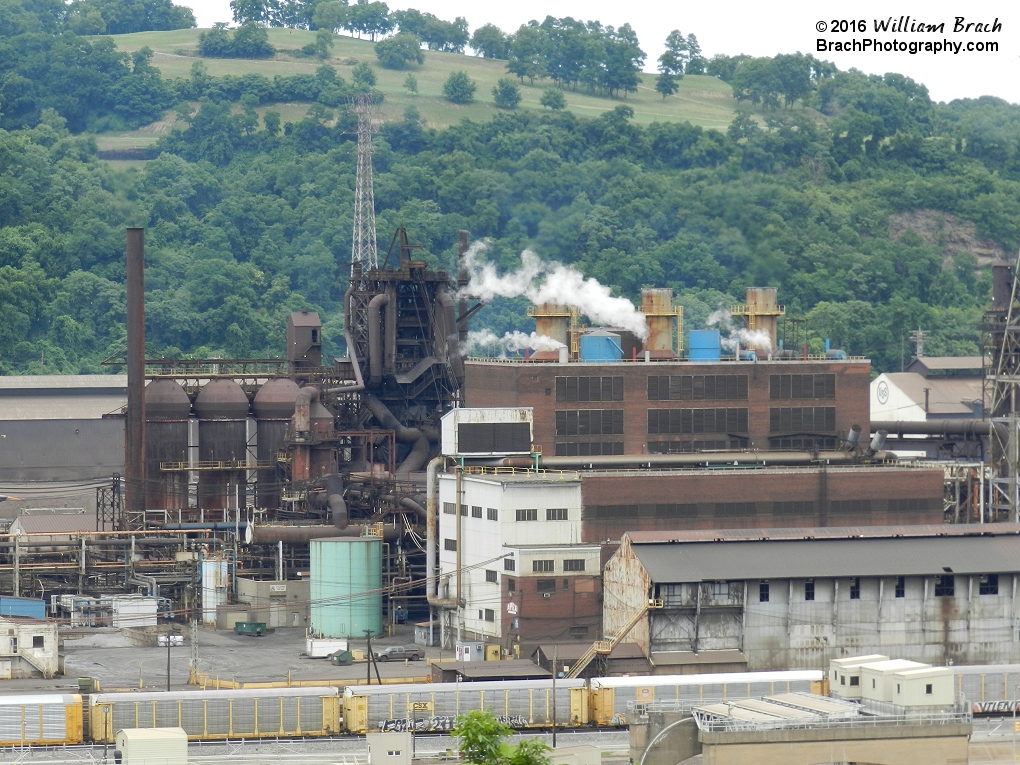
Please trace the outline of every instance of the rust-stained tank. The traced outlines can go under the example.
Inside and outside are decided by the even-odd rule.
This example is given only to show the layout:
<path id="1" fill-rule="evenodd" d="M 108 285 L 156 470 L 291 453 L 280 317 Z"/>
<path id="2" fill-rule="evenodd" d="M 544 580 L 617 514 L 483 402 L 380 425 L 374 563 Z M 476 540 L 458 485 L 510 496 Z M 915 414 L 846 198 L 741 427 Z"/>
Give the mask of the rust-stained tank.
<path id="1" fill-rule="evenodd" d="M 295 404 L 299 390 L 298 384 L 289 379 L 279 378 L 270 380 L 261 387 L 253 399 L 252 406 L 257 428 L 257 457 L 260 464 L 267 463 L 275 465 L 278 452 L 284 447 L 287 429 L 295 412 Z M 276 470 L 260 469 L 257 476 L 255 502 L 258 508 L 277 509 L 280 505 L 280 486 L 281 476 Z"/>
<path id="2" fill-rule="evenodd" d="M 244 503 L 245 470 L 231 470 L 225 465 L 246 463 L 248 399 L 241 387 L 232 380 L 220 379 L 208 382 L 201 390 L 196 398 L 194 407 L 199 423 L 199 460 L 198 507 L 203 510 L 215 510 L 235 506 L 236 496 Z"/>
<path id="3" fill-rule="evenodd" d="M 648 335 L 643 344 L 642 350 L 647 351 L 651 359 L 665 359 L 674 358 L 673 328 L 677 315 L 673 305 L 673 290 L 669 288 L 646 288 L 641 290 L 642 298 L 642 313 L 645 315 Z"/>
<path id="4" fill-rule="evenodd" d="M 742 348 L 756 351 L 759 359 L 777 350 L 777 335 L 778 317 L 785 314 L 785 307 L 777 304 L 777 289 L 773 287 L 748 287 L 746 291 L 746 305 L 736 306 L 732 311 L 733 316 L 744 316 L 750 337 L 743 340 L 741 344 Z"/>
<path id="5" fill-rule="evenodd" d="M 292 466 L 292 476 L 295 481 L 310 480 L 335 472 L 332 463 L 332 451 L 330 442 L 334 432 L 334 416 L 321 402 L 319 389 L 314 386 L 304 386 L 298 393 L 295 404 L 293 425 L 295 444 Z"/>
<path id="6" fill-rule="evenodd" d="M 160 467 L 161 463 L 173 463 L 184 464 L 188 462 L 188 431 L 191 402 L 183 387 L 173 380 L 161 379 L 150 382 L 145 389 L 145 476 L 146 480 L 145 505 L 147 509 L 186 509 L 188 502 L 188 473 L 182 470 L 162 471 Z"/>

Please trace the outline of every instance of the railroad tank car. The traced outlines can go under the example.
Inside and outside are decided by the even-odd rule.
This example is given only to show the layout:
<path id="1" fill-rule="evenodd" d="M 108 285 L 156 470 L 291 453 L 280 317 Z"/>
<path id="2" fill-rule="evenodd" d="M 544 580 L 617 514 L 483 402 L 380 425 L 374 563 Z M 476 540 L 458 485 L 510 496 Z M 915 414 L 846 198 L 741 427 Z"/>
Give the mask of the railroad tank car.
<path id="1" fill-rule="evenodd" d="M 30 694 L 0 695 L 0 747 L 31 745 L 50 745 L 79 744 L 83 742 L 82 696 L 75 694 Z"/>
<path id="2" fill-rule="evenodd" d="M 458 716 L 474 710 L 487 710 L 515 729 L 552 727 L 554 716 L 558 726 L 575 727 L 589 724 L 587 683 L 582 679 L 558 679 L 555 684 L 555 705 L 552 679 L 516 681 L 406 684 L 382 686 L 347 686 L 343 699 L 343 718 L 345 731 L 357 734 L 379 731 L 442 731 L 452 729 Z"/>
<path id="3" fill-rule="evenodd" d="M 186 731 L 190 740 L 217 740 L 237 738 L 330 736 L 341 732 L 340 721 L 341 701 L 339 688 L 323 686 L 319 687 L 153 692 L 96 693 L 89 698 L 90 740 L 99 743 L 115 743 L 116 732 L 124 728 L 147 728 L 180 727 Z"/>
<path id="4" fill-rule="evenodd" d="M 753 672 L 679 675 L 612 677 L 592 678 L 590 682 L 589 714 L 592 724 L 599 726 L 615 726 L 628 724 L 628 715 L 635 706 L 656 701 L 700 701 L 755 697 L 795 691 L 820 692 L 824 673 L 819 670 L 794 670 L 788 671 Z"/>

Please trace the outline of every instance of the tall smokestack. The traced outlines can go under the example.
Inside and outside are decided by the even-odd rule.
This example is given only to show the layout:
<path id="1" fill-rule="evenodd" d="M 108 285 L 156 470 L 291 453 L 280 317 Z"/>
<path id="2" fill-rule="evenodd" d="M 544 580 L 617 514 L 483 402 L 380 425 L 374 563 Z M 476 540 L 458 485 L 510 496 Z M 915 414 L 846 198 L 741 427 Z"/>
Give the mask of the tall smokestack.
<path id="1" fill-rule="evenodd" d="M 125 434 L 125 511 L 132 517 L 143 517 L 145 508 L 144 468 L 145 378 L 144 368 L 145 354 L 144 303 L 144 228 L 128 228 L 127 234 L 126 275 L 127 305 L 127 412 Z"/>
<path id="2" fill-rule="evenodd" d="M 458 277 L 457 281 L 459 297 L 458 306 L 458 326 L 459 340 L 461 348 L 466 347 L 468 333 L 467 310 L 467 301 L 464 291 L 469 283 L 468 273 L 465 258 L 468 248 L 468 231 L 460 229 L 459 234 L 458 259 Z"/>

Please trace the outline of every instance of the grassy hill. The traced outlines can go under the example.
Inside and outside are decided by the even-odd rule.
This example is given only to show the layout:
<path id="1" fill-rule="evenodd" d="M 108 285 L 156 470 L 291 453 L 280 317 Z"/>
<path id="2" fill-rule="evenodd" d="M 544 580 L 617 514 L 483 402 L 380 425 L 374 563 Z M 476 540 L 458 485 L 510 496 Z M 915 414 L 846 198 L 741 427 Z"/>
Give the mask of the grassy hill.
<path id="1" fill-rule="evenodd" d="M 425 65 L 400 72 L 379 67 L 372 42 L 337 35 L 331 57 L 325 62 L 335 67 L 340 75 L 350 81 L 352 68 L 362 60 L 375 67 L 378 77 L 378 89 L 386 95 L 380 112 L 383 120 L 400 119 L 406 106 L 414 104 L 430 127 L 442 128 L 466 119 L 485 122 L 500 111 L 493 104 L 492 89 L 499 78 L 507 76 L 504 62 L 465 55 L 425 51 Z M 730 86 L 713 77 L 689 76 L 680 81 L 678 94 L 665 100 L 654 90 L 655 75 L 645 74 L 638 91 L 625 98 L 612 99 L 565 91 L 568 109 L 579 115 L 596 116 L 621 104 L 632 106 L 636 123 L 645 124 L 657 121 L 687 121 L 708 128 L 724 129 L 737 113 Z M 323 62 L 282 52 L 270 60 L 198 59 L 197 50 L 200 29 L 163 32 L 147 32 L 112 37 L 121 51 L 132 52 L 146 46 L 154 50 L 153 63 L 165 77 L 188 77 L 194 60 L 202 60 L 212 75 L 258 73 L 268 76 L 313 73 Z M 164 120 L 131 133 L 100 136 L 100 148 L 109 149 L 147 146 L 172 126 Z M 462 69 L 477 83 L 476 102 L 463 106 L 451 104 L 442 97 L 442 87 L 449 74 Z M 289 29 L 270 29 L 270 41 L 279 51 L 296 51 L 314 41 L 314 33 Z M 521 108 L 542 109 L 538 101 L 549 81 L 539 81 L 533 86 L 523 83 Z M 307 113 L 308 104 L 281 104 L 270 107 L 280 111 L 285 121 L 299 119 Z M 418 79 L 418 95 L 410 95 L 402 86 L 409 70 Z"/>

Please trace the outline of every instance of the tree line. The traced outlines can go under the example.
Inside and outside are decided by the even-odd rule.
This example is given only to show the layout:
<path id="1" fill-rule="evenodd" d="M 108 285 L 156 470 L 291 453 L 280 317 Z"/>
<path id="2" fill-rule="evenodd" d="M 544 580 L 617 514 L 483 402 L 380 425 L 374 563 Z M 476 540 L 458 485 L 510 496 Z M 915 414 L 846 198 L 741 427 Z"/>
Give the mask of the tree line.
<path id="1" fill-rule="evenodd" d="M 76 0 L 66 3 L 61 0 L 0 0 L 0 37 L 13 37 L 29 33 L 43 33 L 50 34 L 66 32 L 84 36 L 121 34 L 148 31 L 164 31 L 196 27 L 195 17 L 190 8 L 173 4 L 172 0 Z"/>

